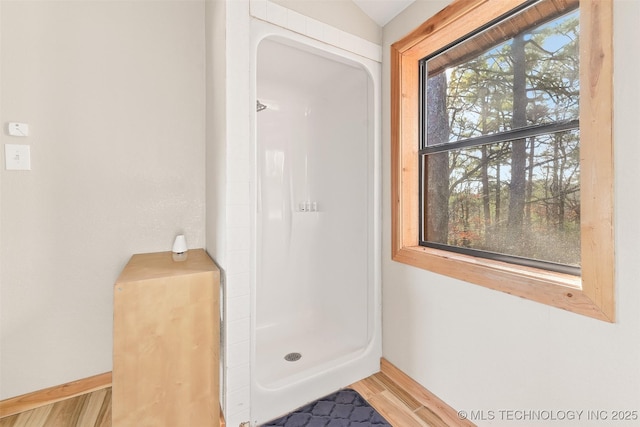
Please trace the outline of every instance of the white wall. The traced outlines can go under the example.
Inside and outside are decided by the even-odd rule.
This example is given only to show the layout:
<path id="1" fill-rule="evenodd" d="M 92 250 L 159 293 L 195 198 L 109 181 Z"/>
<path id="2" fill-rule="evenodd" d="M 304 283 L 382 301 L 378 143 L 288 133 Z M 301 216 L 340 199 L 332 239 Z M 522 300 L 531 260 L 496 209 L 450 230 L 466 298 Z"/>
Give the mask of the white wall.
<path id="1" fill-rule="evenodd" d="M 218 262 L 225 263 L 224 252 L 226 215 L 225 206 L 226 189 L 225 185 L 226 163 L 226 134 L 227 130 L 226 99 L 227 94 L 226 83 L 226 5 L 224 1 L 206 0 L 206 139 L 207 143 L 206 148 L 206 233 L 207 251 Z"/>
<path id="2" fill-rule="evenodd" d="M 1 143 L 23 143 L 31 145 L 32 171 L 0 171 L 1 238 L 0 245 L 0 400 L 112 370 L 112 285 L 131 254 L 170 250 L 174 235 L 183 230 L 191 248 L 204 246 L 205 63 L 204 1 L 132 1 L 1 1 L 0 122 L 23 121 L 30 124 L 29 138 L 9 137 L 3 128 Z"/>
<path id="3" fill-rule="evenodd" d="M 249 61 L 250 56 L 249 31 L 249 0 L 237 0 L 225 2 L 215 0 L 207 0 L 207 65 L 207 114 L 206 161 L 207 211 L 206 232 L 207 250 L 214 258 L 220 267 L 223 280 L 223 321 L 221 334 L 222 344 L 221 364 L 224 392 L 221 396 L 222 406 L 227 425 L 235 426 L 250 419 L 249 361 L 250 349 L 249 342 L 250 290 L 251 267 L 250 234 L 252 217 L 250 206 L 252 156 L 250 134 L 251 113 L 256 101 L 250 96 Z"/>
<path id="4" fill-rule="evenodd" d="M 329 25 L 357 36 L 374 43 L 380 44 L 382 39 L 382 30 L 380 26 L 367 15 L 351 0 L 269 0 L 285 7 Z"/>
<path id="5" fill-rule="evenodd" d="M 640 177 L 636 172 L 640 156 L 639 135 L 640 58 L 635 54 L 640 33 L 640 2 L 633 0 L 614 1 L 615 25 L 614 45 L 615 57 L 615 179 L 616 221 L 617 323 L 609 324 L 435 274 L 391 261 L 390 249 L 389 60 L 389 45 L 402 37 L 445 6 L 447 2 L 419 0 L 386 26 L 383 33 L 383 136 L 384 193 L 383 266 L 383 353 L 386 358 L 457 409 L 494 411 L 494 421 L 477 421 L 477 425 L 511 425 L 515 422 L 502 420 L 500 409 L 541 410 L 640 410 L 640 299 L 638 251 L 640 232 L 637 218 L 640 202 L 636 195 Z M 565 422 L 558 425 L 587 425 L 582 421 L 574 424 Z"/>

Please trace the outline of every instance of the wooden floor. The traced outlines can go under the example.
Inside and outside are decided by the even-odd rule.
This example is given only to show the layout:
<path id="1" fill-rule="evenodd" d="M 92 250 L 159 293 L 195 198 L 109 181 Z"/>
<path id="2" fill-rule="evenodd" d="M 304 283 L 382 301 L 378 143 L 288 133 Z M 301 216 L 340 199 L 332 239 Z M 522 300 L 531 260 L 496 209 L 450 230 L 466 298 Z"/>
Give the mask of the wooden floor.
<path id="1" fill-rule="evenodd" d="M 382 371 L 350 386 L 359 393 L 394 427 L 429 427 L 474 426 L 466 420 L 462 421 L 451 415 L 451 408 L 408 378 L 395 375 L 394 367 L 384 366 Z M 18 414 L 0 419 L 0 427 L 111 427 L 111 388 L 106 388 Z"/>
<path id="2" fill-rule="evenodd" d="M 355 390 L 363 397 L 391 424 L 395 427 L 449 427 L 441 418 L 383 373 L 380 372 L 354 384 L 349 387 Z"/>
<path id="3" fill-rule="evenodd" d="M 111 427 L 111 388 L 109 387 L 68 399 L 0 419 L 0 427 Z"/>
<path id="4" fill-rule="evenodd" d="M 462 419 L 457 411 L 384 358 L 382 358 L 380 372 L 350 386 L 361 394 L 387 421 L 395 427 L 475 427 L 477 426 L 466 418 Z"/>

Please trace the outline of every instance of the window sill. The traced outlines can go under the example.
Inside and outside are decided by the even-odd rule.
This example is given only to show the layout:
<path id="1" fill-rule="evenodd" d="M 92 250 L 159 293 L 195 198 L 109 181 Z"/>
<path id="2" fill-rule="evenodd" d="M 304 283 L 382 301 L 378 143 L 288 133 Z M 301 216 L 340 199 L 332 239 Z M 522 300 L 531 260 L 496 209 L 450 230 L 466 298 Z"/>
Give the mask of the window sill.
<path id="1" fill-rule="evenodd" d="M 509 294 L 601 320 L 612 321 L 590 297 L 582 290 L 582 281 L 580 277 L 522 266 L 517 266 L 502 262 L 419 246 L 404 246 L 393 255 L 393 260 L 399 262 L 457 279 Z"/>

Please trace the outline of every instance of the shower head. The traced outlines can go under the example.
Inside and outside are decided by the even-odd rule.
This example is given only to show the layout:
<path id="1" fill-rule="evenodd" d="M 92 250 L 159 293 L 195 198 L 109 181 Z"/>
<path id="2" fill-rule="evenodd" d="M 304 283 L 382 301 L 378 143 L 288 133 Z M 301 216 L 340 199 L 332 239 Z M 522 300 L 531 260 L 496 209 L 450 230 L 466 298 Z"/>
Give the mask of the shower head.
<path id="1" fill-rule="evenodd" d="M 259 112 L 264 110 L 268 107 L 267 106 L 263 104 L 258 100 L 256 100 L 256 111 Z"/>

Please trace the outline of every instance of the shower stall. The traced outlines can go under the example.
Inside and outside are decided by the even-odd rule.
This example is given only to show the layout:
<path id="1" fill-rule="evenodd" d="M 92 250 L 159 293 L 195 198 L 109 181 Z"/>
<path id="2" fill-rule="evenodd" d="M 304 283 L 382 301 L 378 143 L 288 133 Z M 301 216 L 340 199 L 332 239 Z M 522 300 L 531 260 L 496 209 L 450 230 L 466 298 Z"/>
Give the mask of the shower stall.
<path id="1" fill-rule="evenodd" d="M 255 201 L 255 276 L 252 282 L 251 411 L 253 425 L 264 422 L 378 371 L 381 352 L 380 336 L 379 111 L 379 86 L 380 64 L 256 20 L 252 25 L 254 60 L 256 108 L 253 124 L 255 143 Z"/>

